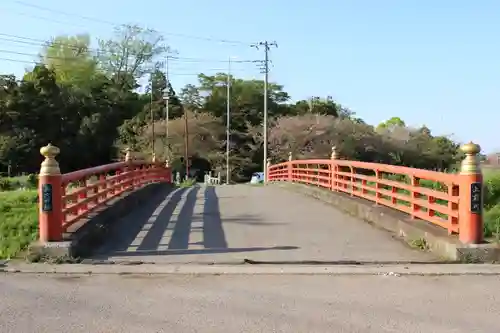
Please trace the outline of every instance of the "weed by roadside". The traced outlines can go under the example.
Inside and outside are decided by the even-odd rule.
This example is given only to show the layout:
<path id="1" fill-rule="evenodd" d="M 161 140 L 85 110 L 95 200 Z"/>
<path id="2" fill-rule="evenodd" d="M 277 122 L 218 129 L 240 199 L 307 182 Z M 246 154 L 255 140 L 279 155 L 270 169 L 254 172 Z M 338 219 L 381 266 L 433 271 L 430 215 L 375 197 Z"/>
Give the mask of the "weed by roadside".
<path id="1" fill-rule="evenodd" d="M 183 188 L 186 187 L 190 187 L 196 184 L 196 180 L 194 179 L 189 178 L 183 181 L 183 182 L 179 184 L 179 187 Z"/>
<path id="2" fill-rule="evenodd" d="M 429 250 L 429 246 L 426 240 L 427 239 L 421 238 L 417 239 L 416 239 L 410 242 L 410 246 L 417 249 L 424 251 L 428 251 Z"/>

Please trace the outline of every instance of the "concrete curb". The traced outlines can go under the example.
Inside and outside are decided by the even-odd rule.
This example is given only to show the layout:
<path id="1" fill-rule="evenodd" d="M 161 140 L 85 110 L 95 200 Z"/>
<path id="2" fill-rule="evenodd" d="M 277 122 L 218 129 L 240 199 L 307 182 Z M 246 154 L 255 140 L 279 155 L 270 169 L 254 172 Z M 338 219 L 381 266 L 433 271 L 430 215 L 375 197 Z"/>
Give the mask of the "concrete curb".
<path id="1" fill-rule="evenodd" d="M 440 257 L 448 260 L 469 263 L 476 263 L 485 262 L 494 263 L 500 261 L 500 248 L 494 244 L 485 244 L 469 246 L 462 244 L 455 235 L 449 236 L 446 230 L 421 220 L 410 220 L 407 215 L 384 206 L 376 206 L 373 202 L 356 197 L 352 197 L 343 193 L 333 192 L 322 188 L 304 185 L 299 183 L 276 182 L 269 185 L 279 187 L 317 199 L 331 205 L 344 212 L 391 233 L 400 238 L 409 244 L 416 243 Z"/>
<path id="2" fill-rule="evenodd" d="M 192 265 L 188 264 L 176 265 L 165 265 L 145 264 L 133 266 L 129 265 L 93 265 L 71 264 L 52 265 L 48 264 L 12 264 L 4 268 L 0 268 L 0 272 L 8 273 L 31 274 L 89 275 L 212 275 L 325 275 L 340 276 L 344 275 L 407 276 L 500 276 L 500 265 L 482 264 L 447 264 L 443 265 L 437 264 L 397 265 L 337 265 L 330 266 L 320 265 L 309 266 L 297 265 L 278 265 L 274 266 L 260 265 Z"/>

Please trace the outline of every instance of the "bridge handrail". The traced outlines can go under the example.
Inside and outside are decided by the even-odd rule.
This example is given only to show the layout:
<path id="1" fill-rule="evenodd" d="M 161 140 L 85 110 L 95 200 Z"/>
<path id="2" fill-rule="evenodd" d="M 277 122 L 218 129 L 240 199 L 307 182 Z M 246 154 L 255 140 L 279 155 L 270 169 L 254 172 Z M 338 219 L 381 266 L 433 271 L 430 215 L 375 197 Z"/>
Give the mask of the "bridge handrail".
<path id="1" fill-rule="evenodd" d="M 58 163 L 55 158 L 59 152 L 59 148 L 49 145 L 40 150 L 45 159 L 42 164 L 39 179 L 39 219 L 40 241 L 45 242 L 62 240 L 64 232 L 68 232 L 68 228 L 111 200 L 124 193 L 154 182 L 172 182 L 171 168 L 155 161 L 149 161 L 134 159 L 128 153 L 125 161 L 112 163 L 62 174 L 60 173 Z"/>
<path id="2" fill-rule="evenodd" d="M 62 183 L 68 183 L 73 182 L 81 179 L 87 177 L 94 175 L 117 170 L 122 169 L 126 166 L 126 162 L 122 161 L 123 162 L 117 162 L 103 165 L 89 168 L 66 173 L 62 175 Z"/>
<path id="3" fill-rule="evenodd" d="M 458 233 L 460 240 L 464 243 L 479 243 L 483 241 L 482 208 L 482 177 L 477 161 L 478 145 L 463 146 L 463 151 L 467 154 L 459 174 L 453 174 L 392 165 L 336 159 L 336 155 L 329 159 L 318 159 L 292 160 L 290 154 L 289 161 L 272 165 L 268 162 L 267 173 L 267 181 L 287 181 L 322 187 L 332 191 L 345 193 L 351 196 L 359 197 L 402 212 L 408 214 L 411 219 L 420 219 L 447 229 L 449 234 Z M 426 185 L 425 181 L 431 181 Z"/>

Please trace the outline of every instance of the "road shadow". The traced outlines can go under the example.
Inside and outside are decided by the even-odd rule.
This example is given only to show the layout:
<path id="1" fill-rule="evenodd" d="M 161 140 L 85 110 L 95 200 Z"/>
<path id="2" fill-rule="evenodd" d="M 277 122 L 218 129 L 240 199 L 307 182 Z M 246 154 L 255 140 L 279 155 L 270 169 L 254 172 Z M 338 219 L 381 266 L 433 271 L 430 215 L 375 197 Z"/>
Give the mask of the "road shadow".
<path id="1" fill-rule="evenodd" d="M 168 250 L 181 250 L 188 249 L 189 245 L 189 238 L 191 230 L 191 225 L 195 217 L 193 213 L 195 206 L 197 202 L 197 195 L 200 190 L 200 186 L 196 186 L 190 190 L 186 197 L 185 203 L 181 208 L 178 215 L 173 233 L 168 245 Z"/>
<path id="2" fill-rule="evenodd" d="M 134 210 L 118 222 L 110 234 L 108 240 L 101 248 L 96 251 L 95 256 L 106 256 L 111 255 L 115 252 L 120 252 L 125 251 L 134 244 L 134 241 L 141 240 L 140 247 L 147 237 L 146 244 L 152 245 L 157 237 L 154 233 L 161 236 L 163 231 L 168 225 L 171 215 L 181 199 L 187 188 L 179 188 L 168 192 L 161 192 L 154 196 L 142 206 Z M 141 238 L 140 232 L 148 229 L 147 235 Z"/>
<path id="3" fill-rule="evenodd" d="M 203 246 L 207 249 L 212 249 L 216 248 L 220 249 L 224 249 L 228 247 L 227 242 L 222 223 L 219 204 L 219 200 L 215 191 L 215 187 L 210 186 L 205 188 L 205 199 L 203 217 Z"/>
<path id="4" fill-rule="evenodd" d="M 211 254 L 276 250 L 295 250 L 299 247 L 289 246 L 257 247 L 241 247 L 229 248 L 224 229 L 224 223 L 245 224 L 255 226 L 268 226 L 286 223 L 267 223 L 254 216 L 242 215 L 241 217 L 222 219 L 219 204 L 219 200 L 215 188 L 211 186 L 204 187 L 195 186 L 190 188 L 178 188 L 167 194 L 165 193 L 154 197 L 146 204 L 130 214 L 121 221 L 119 226 L 110 236 L 110 241 L 92 256 L 95 259 L 107 260 L 111 257 L 122 257 L 201 254 Z M 202 240 L 190 244 L 190 233 L 201 233 Z M 198 248 L 190 248 L 190 245 L 197 245 Z M 199 248 L 200 244 L 204 248 Z"/>

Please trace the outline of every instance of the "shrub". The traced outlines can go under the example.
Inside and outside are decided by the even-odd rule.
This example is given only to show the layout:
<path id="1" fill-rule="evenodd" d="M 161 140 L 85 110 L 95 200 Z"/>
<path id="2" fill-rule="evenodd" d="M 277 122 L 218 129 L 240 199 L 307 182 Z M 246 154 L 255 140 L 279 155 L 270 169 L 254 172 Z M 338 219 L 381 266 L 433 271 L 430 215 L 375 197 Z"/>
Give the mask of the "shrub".
<path id="1" fill-rule="evenodd" d="M 484 179 L 484 229 L 485 237 L 490 237 L 494 235 L 498 239 L 500 239 L 500 234 L 498 234 L 500 230 L 500 171 L 491 171 L 489 172 L 485 172 Z"/>
<path id="2" fill-rule="evenodd" d="M 500 204 L 500 172 L 490 172 L 485 174 L 484 181 L 484 201 L 485 209 L 489 209 L 496 205 Z"/>
<path id="3" fill-rule="evenodd" d="M 486 237 L 490 237 L 494 235 L 498 239 L 500 239 L 500 233 L 499 235 L 500 227 L 500 204 L 499 204 L 486 211 L 485 209 L 484 218 L 484 236 Z"/>
<path id="4" fill-rule="evenodd" d="M 0 178 L 0 191 L 8 191 L 12 190 L 13 187 L 11 181 L 9 179 L 5 178 Z"/>
<path id="5" fill-rule="evenodd" d="M 31 174 L 27 177 L 27 181 L 26 183 L 28 188 L 32 189 L 36 189 L 38 186 L 38 176 L 35 174 Z"/>

